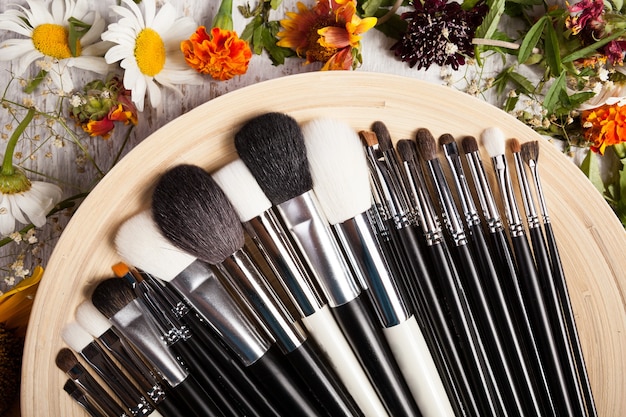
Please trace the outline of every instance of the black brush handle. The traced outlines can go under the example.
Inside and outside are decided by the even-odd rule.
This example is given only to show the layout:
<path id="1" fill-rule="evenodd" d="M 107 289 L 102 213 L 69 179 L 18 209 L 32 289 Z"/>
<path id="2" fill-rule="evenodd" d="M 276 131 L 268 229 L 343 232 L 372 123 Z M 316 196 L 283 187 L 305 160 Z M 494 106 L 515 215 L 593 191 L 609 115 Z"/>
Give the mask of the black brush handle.
<path id="1" fill-rule="evenodd" d="M 258 384 L 267 388 L 268 395 L 270 395 L 274 403 L 279 405 L 284 414 L 287 415 L 306 417 L 319 417 L 321 411 L 316 401 L 304 384 L 291 365 L 274 344 L 265 354 L 251 364 L 247 368 L 257 381 Z"/>
<path id="2" fill-rule="evenodd" d="M 183 399 L 177 397 L 172 390 L 166 395 L 166 397 L 155 404 L 156 408 L 163 417 L 177 417 L 187 415 L 192 412 L 191 411 Z"/>
<path id="3" fill-rule="evenodd" d="M 346 303 L 331 309 L 333 315 L 349 343 L 353 348 L 358 359 L 369 378 L 387 410 L 393 417 L 410 416 L 422 416 L 395 360 L 393 354 L 382 333 L 382 329 L 378 326 L 372 313 L 373 307 L 367 297 L 362 292 L 359 296 Z"/>
<path id="4" fill-rule="evenodd" d="M 590 417 L 597 417 L 597 412 L 582 349 L 569 294 L 556 239 L 551 222 L 545 222 L 544 227 L 554 281 L 559 297 L 572 349 L 580 383 L 585 397 L 587 412 Z"/>
<path id="5" fill-rule="evenodd" d="M 561 365 L 561 357 L 555 337 L 552 331 L 550 317 L 544 297 L 543 290 L 538 276 L 530 246 L 525 234 L 520 234 L 511 237 L 512 244 L 520 277 L 524 299 L 531 317 L 531 322 L 533 330 L 537 336 L 537 340 L 549 381 L 553 399 L 557 405 L 556 409 L 568 416 L 579 416 L 575 411 L 574 404 L 569 392 L 567 379 Z"/>
<path id="6" fill-rule="evenodd" d="M 194 335 L 192 337 L 201 345 L 196 348 L 206 352 L 212 362 L 215 372 L 221 376 L 220 382 L 233 397 L 244 415 L 252 417 L 279 417 L 280 413 L 267 397 L 267 393 L 263 392 L 245 371 L 240 361 L 234 358 L 225 345 L 221 344 L 211 329 L 203 323 L 201 318 L 191 311 L 183 317 L 184 321 Z"/>
<path id="7" fill-rule="evenodd" d="M 568 381 L 568 387 L 577 408 L 577 415 L 586 415 L 583 395 L 579 383 L 572 350 L 570 346 L 569 338 L 562 309 L 560 303 L 558 294 L 552 273 L 549 257 L 547 251 L 546 245 L 541 228 L 538 226 L 529 228 L 533 251 L 537 267 L 539 278 L 541 281 L 552 326 L 552 330 L 561 353 L 561 364 Z"/>
<path id="8" fill-rule="evenodd" d="M 184 401 L 189 410 L 197 417 L 229 417 L 233 414 L 227 415 L 222 412 L 222 411 L 201 386 L 197 380 L 191 375 L 189 376 L 172 388 L 176 396 Z"/>

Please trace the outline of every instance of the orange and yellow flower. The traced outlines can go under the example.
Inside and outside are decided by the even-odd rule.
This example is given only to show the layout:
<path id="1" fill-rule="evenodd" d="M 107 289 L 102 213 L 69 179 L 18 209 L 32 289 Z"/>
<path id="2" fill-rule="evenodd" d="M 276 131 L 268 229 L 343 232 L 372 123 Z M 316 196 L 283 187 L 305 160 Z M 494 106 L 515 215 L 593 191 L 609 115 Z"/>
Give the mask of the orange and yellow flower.
<path id="1" fill-rule="evenodd" d="M 189 39 L 181 42 L 181 49 L 188 65 L 200 73 L 209 75 L 216 80 L 227 80 L 246 73 L 252 56 L 252 52 L 247 42 L 239 38 L 236 32 L 215 27 L 208 34 L 204 26 L 200 26 Z"/>
<path id="2" fill-rule="evenodd" d="M 343 70 L 354 69 L 362 62 L 360 54 L 360 42 L 363 34 L 373 27 L 378 20 L 374 17 L 360 18 L 356 12 L 357 0 L 320 0 L 310 9 L 300 2 L 297 3 L 298 12 L 286 12 L 287 19 L 283 19 L 280 23 L 284 30 L 278 33 L 278 46 L 290 48 L 296 52 L 298 56 L 307 58 L 305 64 L 316 62 L 324 63 L 322 70 Z"/>
<path id="3" fill-rule="evenodd" d="M 621 106 L 618 104 L 604 105 L 600 107 L 582 112 L 581 117 L 581 122 L 584 129 L 585 138 L 591 143 L 590 149 L 595 152 L 603 155 L 607 147 L 617 145 L 621 143 L 626 143 L 626 106 Z"/>

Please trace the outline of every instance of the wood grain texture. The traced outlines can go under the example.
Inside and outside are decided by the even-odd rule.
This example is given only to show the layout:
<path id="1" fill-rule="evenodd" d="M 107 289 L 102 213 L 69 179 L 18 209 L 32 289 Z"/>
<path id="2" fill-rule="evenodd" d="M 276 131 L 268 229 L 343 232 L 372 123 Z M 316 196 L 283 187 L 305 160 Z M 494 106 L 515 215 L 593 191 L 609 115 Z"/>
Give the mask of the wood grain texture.
<path id="1" fill-rule="evenodd" d="M 61 391 L 65 376 L 54 366 L 54 356 L 63 345 L 59 330 L 73 318 L 75 308 L 87 296 L 94 283 L 112 275 L 110 266 L 119 261 L 111 242 L 120 223 L 148 205 L 152 187 L 161 173 L 178 163 L 195 163 L 211 171 L 236 158 L 232 135 L 250 117 L 268 111 L 286 112 L 302 122 L 322 115 L 346 120 L 356 129 L 368 129 L 373 121 L 380 120 L 387 124 L 395 140 L 413 137 L 417 128 L 428 127 L 435 136 L 448 132 L 460 139 L 464 135 L 479 135 L 485 127 L 497 125 L 510 137 L 517 137 L 520 141 L 541 140 L 540 172 L 556 235 L 560 246 L 573 305 L 599 413 L 602 417 L 621 417 L 626 415 L 626 314 L 626 256 L 626 234 L 609 207 L 575 166 L 528 127 L 489 104 L 443 87 L 404 77 L 366 72 L 317 72 L 290 76 L 249 86 L 214 99 L 190 111 L 159 129 L 138 145 L 105 177 L 73 216 L 56 246 L 45 273 L 33 311 L 25 348 L 21 405 L 23 416 L 32 417 L 58 416 L 77 417 L 86 414 Z M 491 165 L 485 153 L 484 160 L 488 169 Z"/>

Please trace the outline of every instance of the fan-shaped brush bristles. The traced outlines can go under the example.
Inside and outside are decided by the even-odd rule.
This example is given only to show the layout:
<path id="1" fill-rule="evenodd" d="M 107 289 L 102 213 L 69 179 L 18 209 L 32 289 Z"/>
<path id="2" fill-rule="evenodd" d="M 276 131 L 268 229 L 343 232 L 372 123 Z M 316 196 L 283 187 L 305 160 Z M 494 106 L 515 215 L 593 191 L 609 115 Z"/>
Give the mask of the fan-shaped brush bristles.
<path id="1" fill-rule="evenodd" d="M 93 337 L 83 328 L 79 324 L 75 322 L 70 322 L 64 326 L 61 332 L 62 338 L 66 344 L 76 352 L 80 352 L 89 344 L 94 341 Z"/>
<path id="2" fill-rule="evenodd" d="M 58 368 L 65 373 L 71 370 L 71 368 L 78 364 L 79 362 L 77 358 L 72 350 L 68 348 L 61 348 L 57 354 L 55 358 L 55 362 Z"/>
<path id="3" fill-rule="evenodd" d="M 224 193 L 206 171 L 194 165 L 178 165 L 162 175 L 155 188 L 152 201 L 152 209 L 154 220 L 165 237 L 176 246 L 193 255 L 212 264 L 220 263 L 226 258 L 243 247 L 244 243 L 243 227 L 234 209 Z"/>
<path id="4" fill-rule="evenodd" d="M 301 129 L 295 119 L 285 114 L 277 113 L 267 113 L 249 120 L 235 135 L 235 146 L 241 158 L 250 170 L 264 192 L 273 204 L 277 205 L 312 189 L 312 183 Z"/>
<path id="5" fill-rule="evenodd" d="M 505 153 L 505 149 L 506 147 L 504 134 L 499 128 L 495 127 L 491 127 L 484 130 L 481 135 L 481 140 L 483 145 L 489 154 L 492 158 Z"/>
<path id="6" fill-rule="evenodd" d="M 197 259 L 195 257 L 176 247 L 162 235 L 152 217 L 151 211 L 143 211 L 125 221 L 118 230 L 115 237 L 115 244 L 118 254 L 130 264 L 154 276 L 169 282 Z"/>
<path id="7" fill-rule="evenodd" d="M 428 129 L 424 128 L 419 128 L 416 134 L 416 142 L 419 154 L 425 161 L 434 160 L 437 156 L 436 142 L 432 134 Z"/>
<path id="8" fill-rule="evenodd" d="M 93 304 L 88 300 L 86 300 L 77 307 L 75 315 L 77 322 L 90 334 L 95 337 L 99 337 L 109 329 L 111 328 L 111 324 L 105 316 L 97 310 Z"/>
<path id="9" fill-rule="evenodd" d="M 302 127 L 313 183 L 313 189 L 330 224 L 341 223 L 366 211 L 371 207 L 371 192 L 369 180 L 369 170 L 364 150 L 357 133 L 349 124 L 333 119 L 324 118 L 312 120 Z"/>
<path id="10" fill-rule="evenodd" d="M 135 294 L 133 290 L 126 281 L 118 278 L 111 278 L 101 281 L 95 288 L 92 295 L 92 303 L 102 314 L 108 318 L 113 316 L 136 298 Z"/>
<path id="11" fill-rule="evenodd" d="M 416 144 L 414 141 L 407 139 L 402 139 L 397 142 L 396 147 L 398 153 L 402 161 L 409 161 L 418 162 L 418 153 Z"/>
<path id="12" fill-rule="evenodd" d="M 471 153 L 479 150 L 478 143 L 475 137 L 471 136 L 467 136 L 462 139 L 462 147 L 465 153 Z"/>
<path id="13" fill-rule="evenodd" d="M 239 216 L 241 222 L 246 222 L 260 215 L 265 211 L 271 208 L 272 204 L 269 200 L 248 168 L 241 159 L 237 159 L 211 174 L 213 178 L 229 199 Z"/>
<path id="14" fill-rule="evenodd" d="M 525 142 L 525 143 L 521 145 L 521 155 L 523 160 L 527 164 L 532 160 L 536 162 L 538 161 L 539 153 L 539 143 L 540 142 L 536 141 Z"/>
<path id="15" fill-rule="evenodd" d="M 371 129 L 375 134 L 378 140 L 379 147 L 382 152 L 386 151 L 393 148 L 393 143 L 390 132 L 385 124 L 381 121 L 375 121 L 372 125 Z"/>

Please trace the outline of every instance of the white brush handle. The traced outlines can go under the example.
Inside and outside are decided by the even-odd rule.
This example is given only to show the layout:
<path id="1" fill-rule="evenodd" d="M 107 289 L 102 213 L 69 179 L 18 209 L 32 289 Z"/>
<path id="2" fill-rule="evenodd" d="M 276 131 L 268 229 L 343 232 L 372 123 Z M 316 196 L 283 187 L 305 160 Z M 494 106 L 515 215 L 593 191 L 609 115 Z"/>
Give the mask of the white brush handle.
<path id="1" fill-rule="evenodd" d="M 454 412 L 448 396 L 429 349 L 417 322 L 414 316 L 398 325 L 382 329 L 406 381 L 423 416 L 424 417 L 455 417 Z"/>
<path id="2" fill-rule="evenodd" d="M 387 412 L 348 343 L 343 335 L 327 305 L 310 315 L 302 318 L 302 322 L 326 356 L 329 362 L 363 413 L 367 417 L 389 417 Z"/>

